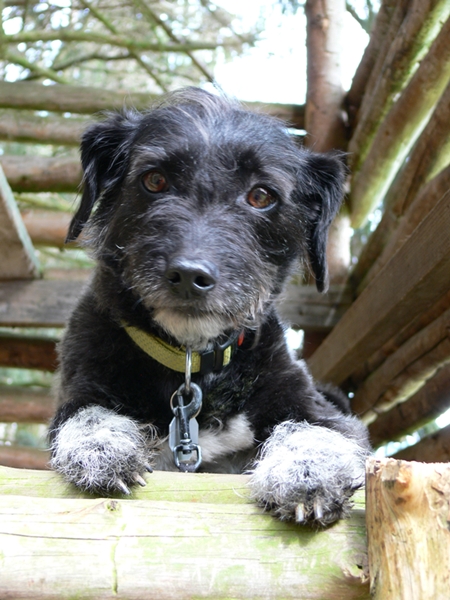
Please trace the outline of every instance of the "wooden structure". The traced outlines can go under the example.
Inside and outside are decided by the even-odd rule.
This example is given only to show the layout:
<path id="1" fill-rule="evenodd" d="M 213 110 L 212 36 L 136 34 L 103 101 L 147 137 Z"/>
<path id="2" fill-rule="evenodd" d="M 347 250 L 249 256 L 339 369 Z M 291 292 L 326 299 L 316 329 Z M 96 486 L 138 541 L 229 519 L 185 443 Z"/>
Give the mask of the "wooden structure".
<path id="1" fill-rule="evenodd" d="M 375 446 L 399 439 L 431 423 L 450 406 L 450 116 L 450 3 L 446 0 L 383 0 L 369 43 L 348 93 L 339 86 L 340 22 L 345 5 L 344 0 L 307 0 L 308 38 L 308 94 L 306 106 L 252 106 L 291 121 L 293 126 L 309 131 L 304 143 L 317 150 L 339 148 L 348 152 L 350 172 L 348 201 L 333 229 L 330 242 L 331 287 L 327 295 L 321 297 L 299 276 L 291 282 L 279 310 L 294 326 L 305 331 L 305 355 L 315 378 L 340 384 L 352 397 L 354 411 L 367 423 Z M 56 369 L 55 343 L 90 269 L 41 268 L 36 251 L 61 250 L 70 216 L 68 210 L 49 211 L 44 194 L 76 192 L 81 175 L 76 149 L 82 129 L 95 112 L 128 104 L 141 108 L 153 100 L 149 95 L 131 92 L 115 92 L 64 85 L 46 86 L 30 82 L 0 83 L 0 139 L 9 142 L 64 148 L 64 155 L 0 156 L 0 275 L 0 366 L 50 372 Z M 205 556 L 211 552 L 206 529 L 224 541 L 223 553 L 211 568 L 218 578 L 213 581 L 194 569 L 184 555 L 190 541 L 181 535 L 178 546 L 170 539 L 182 573 L 198 583 L 191 593 L 201 595 L 209 584 L 217 597 L 230 597 L 220 585 L 228 564 L 237 580 L 232 597 L 300 597 L 290 568 L 320 563 L 320 541 L 312 533 L 275 523 L 241 498 L 228 499 L 233 486 L 243 487 L 243 480 L 193 477 L 194 494 L 182 487 L 180 504 L 172 507 L 171 518 L 177 517 L 169 538 L 192 522 L 194 505 L 203 512 L 205 524 L 197 520 L 196 538 Z M 62 538 L 69 537 L 76 548 L 76 523 L 86 532 L 95 523 L 94 545 L 110 558 L 93 597 L 146 597 L 133 590 L 133 573 L 117 572 L 116 552 L 132 552 L 143 582 L 162 569 L 161 556 L 150 558 L 143 541 L 155 527 L 161 539 L 168 522 L 149 515 L 163 514 L 162 502 L 175 502 L 169 479 L 154 477 L 157 486 L 140 492 L 137 501 L 73 498 L 73 491 L 62 491 L 52 474 L 1 470 L 2 514 L 16 514 L 3 534 L 16 541 L 5 560 L 14 560 L 14 553 L 38 561 L 38 541 L 24 533 L 24 519 L 38 522 L 42 513 L 52 514 L 59 532 L 51 544 L 62 562 Z M 441 525 L 450 492 L 446 467 L 407 466 L 389 461 L 369 466 L 368 518 L 371 594 L 378 599 L 416 598 L 410 588 L 395 596 L 402 583 L 384 559 L 399 550 L 388 544 L 389 555 L 376 555 L 382 544 L 377 529 L 382 514 L 392 525 L 390 541 L 402 539 L 405 527 L 416 527 L 418 508 L 429 510 L 439 545 L 448 548 L 448 538 Z M 364 560 L 351 558 L 360 553 L 362 507 L 358 504 L 350 521 L 318 535 L 346 558 L 332 564 L 330 579 L 320 588 L 305 579 L 303 597 L 364 598 L 369 594 Z M 53 411 L 49 389 L 0 385 L 0 423 L 45 423 Z M 435 463 L 450 460 L 450 428 L 437 429 L 397 454 L 398 458 Z M 263 566 L 257 571 L 261 588 L 250 590 L 244 579 L 257 562 L 246 562 L 238 574 L 238 562 L 226 554 L 240 545 L 227 534 L 241 530 L 247 519 L 257 524 L 249 543 Z M 46 451 L 14 444 L 0 444 L 0 465 L 45 470 Z M 443 586 L 430 578 L 415 582 L 421 600 L 447 598 Z M 24 587 L 39 585 L 24 574 L 15 581 L 9 579 L 0 596 L 28 597 Z M 228 500 L 215 507 L 206 480 L 227 488 Z M 348 244 L 351 224 L 362 249 L 351 259 Z M 180 582 L 166 575 L 167 591 L 180 596 Z M 65 597 L 61 588 L 42 588 L 41 597 Z M 381 217 L 377 226 L 367 226 L 375 208 Z M 276 593 L 264 596 L 263 583 L 276 588 Z M 121 530 L 126 520 L 132 524 L 131 537 Z M 302 562 L 301 549 L 307 547 L 311 562 Z M 429 570 L 434 574 L 433 549 L 430 545 Z M 280 577 L 293 585 L 277 588 Z M 371 491 L 371 484 L 381 486 L 384 492 Z M 380 514 L 369 516 L 377 502 Z M 160 500 L 146 495 L 161 491 Z M 231 529 L 220 528 L 225 517 Z M 166 598 L 158 587 L 154 597 Z M 144 513 L 149 529 L 140 522 Z M 416 556 L 406 548 L 404 557 Z M 19 495 L 20 502 L 5 493 Z"/>

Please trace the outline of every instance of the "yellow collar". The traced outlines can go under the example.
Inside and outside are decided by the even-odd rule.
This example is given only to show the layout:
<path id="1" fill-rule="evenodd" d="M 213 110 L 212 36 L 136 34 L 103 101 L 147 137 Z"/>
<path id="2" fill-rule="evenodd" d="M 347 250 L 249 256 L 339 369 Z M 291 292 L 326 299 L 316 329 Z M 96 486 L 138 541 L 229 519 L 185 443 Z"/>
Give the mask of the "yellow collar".
<path id="1" fill-rule="evenodd" d="M 148 355 L 155 360 L 172 370 L 184 373 L 186 362 L 186 350 L 184 346 L 179 347 L 175 347 L 155 336 L 133 326 L 124 325 L 124 329 L 133 341 Z M 192 352 L 192 367 L 191 372 L 206 374 L 214 371 L 218 371 L 230 363 L 232 355 L 237 345 L 237 335 L 233 338 L 229 338 L 224 344 L 216 344 L 212 350 L 201 352 Z"/>

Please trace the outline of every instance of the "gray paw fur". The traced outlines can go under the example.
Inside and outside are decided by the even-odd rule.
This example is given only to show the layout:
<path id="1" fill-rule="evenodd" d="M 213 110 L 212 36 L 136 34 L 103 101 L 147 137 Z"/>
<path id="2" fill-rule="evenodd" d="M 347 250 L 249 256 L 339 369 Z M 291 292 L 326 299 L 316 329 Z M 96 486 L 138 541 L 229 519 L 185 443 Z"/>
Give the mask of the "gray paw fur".
<path id="1" fill-rule="evenodd" d="M 306 423 L 284 422 L 277 426 L 270 437 L 264 445 L 251 473 L 250 484 L 253 497 L 263 508 L 271 511 L 282 520 L 295 520 L 299 522 L 313 522 L 323 525 L 327 525 L 343 517 L 347 516 L 352 505 L 350 499 L 355 490 L 364 484 L 365 468 L 365 460 L 369 451 L 353 440 L 336 431 L 323 427 Z"/>
<path id="2" fill-rule="evenodd" d="M 82 409 L 64 423 L 57 432 L 52 447 L 51 467 L 63 475 L 66 480 L 84 490 L 129 493 L 129 486 L 135 484 L 146 485 L 142 475 L 151 469 L 148 464 L 149 454 L 145 439 L 137 422 L 130 418 L 117 414 L 100 406 L 94 405 Z"/>

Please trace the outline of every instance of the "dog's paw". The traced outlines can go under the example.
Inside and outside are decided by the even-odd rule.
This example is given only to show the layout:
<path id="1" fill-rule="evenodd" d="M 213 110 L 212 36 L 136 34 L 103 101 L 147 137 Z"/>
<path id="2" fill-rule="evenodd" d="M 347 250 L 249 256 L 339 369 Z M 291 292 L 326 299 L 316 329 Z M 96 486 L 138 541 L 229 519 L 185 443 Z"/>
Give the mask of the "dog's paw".
<path id="1" fill-rule="evenodd" d="M 294 520 L 300 523 L 313 522 L 323 525 L 327 525 L 343 517 L 347 516 L 352 505 L 350 499 L 355 490 L 364 484 L 364 465 L 369 450 L 360 446 L 353 440 L 336 431 L 306 423 L 285 422 L 277 426 L 263 447 L 260 456 L 251 473 L 250 484 L 253 496 L 260 506 L 271 511 L 282 520 Z"/>
<path id="2" fill-rule="evenodd" d="M 139 425 L 133 420 L 97 405 L 91 405 L 79 411 L 64 423 L 56 433 L 52 447 L 51 467 L 63 475 L 66 480 L 85 490 L 91 491 L 120 492 L 126 494 L 130 493 L 129 487 L 135 484 L 146 485 L 143 474 L 152 470 L 148 462 L 148 451 L 145 438 L 142 434 Z"/>

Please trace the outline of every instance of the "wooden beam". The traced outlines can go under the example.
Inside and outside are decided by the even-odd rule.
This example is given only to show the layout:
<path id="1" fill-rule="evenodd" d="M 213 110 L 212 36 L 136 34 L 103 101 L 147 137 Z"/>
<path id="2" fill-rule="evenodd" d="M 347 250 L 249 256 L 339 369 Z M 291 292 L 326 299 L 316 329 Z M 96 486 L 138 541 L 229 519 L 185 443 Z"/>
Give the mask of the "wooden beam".
<path id="1" fill-rule="evenodd" d="M 375 447 L 408 434 L 420 428 L 439 416 L 446 410 L 450 408 L 450 364 L 438 370 L 436 374 L 425 383 L 408 401 L 397 405 L 389 411 L 379 415 L 375 421 L 369 425 L 369 431 L 371 442 Z"/>
<path id="2" fill-rule="evenodd" d="M 351 186 L 350 204 L 353 227 L 360 227 L 366 220 L 371 211 L 381 203 L 395 176 L 426 124 L 435 105 L 450 80 L 450 18 L 444 24 L 439 34 L 407 86 L 379 126 L 371 146 L 359 170 L 354 173 Z"/>
<path id="3" fill-rule="evenodd" d="M 424 438 L 414 445 L 404 449 L 396 453 L 395 458 L 400 460 L 419 461 L 428 463 L 439 462 L 450 462 L 450 426 L 448 426 Z"/>
<path id="4" fill-rule="evenodd" d="M 3 155 L 0 159 L 5 175 L 12 189 L 18 192 L 77 192 L 82 179 L 82 170 L 80 162 L 78 158 L 57 157 L 58 158 L 39 157 L 35 156 L 27 158 L 26 162 L 22 156 L 9 156 Z"/>
<path id="5" fill-rule="evenodd" d="M 25 143 L 33 143 L 50 144 L 70 146 L 78 146 L 80 142 L 81 134 L 90 121 L 86 118 L 65 118 L 61 116 L 53 114 L 49 117 L 40 117 L 28 112 L 16 110 L 7 110 L 0 113 L 0 140 L 13 141 Z"/>
<path id="6" fill-rule="evenodd" d="M 39 276 L 39 264 L 37 259 L 30 239 L 22 220 L 10 187 L 0 165 L 0 279 L 29 279 Z"/>
<path id="7" fill-rule="evenodd" d="M 76 498 L 34 497 L 1 494 L 0 499 L 0 550 L 2 558 L 2 577 L 0 581 L 0 597 L 24 598 L 32 590 L 33 599 L 56 598 L 149 599 L 167 600 L 198 597 L 245 599 L 252 598 L 301 598 L 337 600 L 368 600 L 365 529 L 360 495 L 349 519 L 321 531 L 280 522 L 248 502 L 244 476 L 211 476 L 200 474 L 167 473 L 163 475 L 171 490 L 149 499 L 130 499 L 93 497 Z M 27 473 L 30 481 L 43 476 L 57 478 L 54 474 Z M 157 484 L 158 472 L 147 477 L 150 494 L 153 480 Z M 10 470 L 2 470 L 0 479 L 6 479 Z M 202 493 L 200 488 L 208 486 L 210 492 Z M 21 556 L 21 566 L 17 568 L 17 556 Z M 137 492 L 139 498 L 146 489 Z"/>
<path id="8" fill-rule="evenodd" d="M 448 526 L 450 510 L 450 465 L 410 463 L 389 459 L 381 460 L 371 459 L 367 465 L 367 528 L 369 544 L 370 579 L 371 599 L 376 600 L 443 600 L 447 598 L 450 587 L 450 534 Z"/>
<path id="9" fill-rule="evenodd" d="M 425 384 L 426 380 L 433 376 L 438 369 L 450 362 L 450 308 L 434 321 L 409 339 L 395 352 L 386 359 L 358 388 L 352 402 L 352 408 L 367 423 L 374 421 L 380 413 L 390 410 L 393 406 L 406 400 Z"/>
<path id="10" fill-rule="evenodd" d="M 47 423 L 51 418 L 55 409 L 55 402 L 49 390 L 45 389 L 33 389 L 14 386 L 0 386 L 0 422 L 7 423 L 13 422 L 32 423 Z"/>
<path id="11" fill-rule="evenodd" d="M 435 207 L 399 250 L 356 300 L 308 362 L 315 378 L 339 384 L 343 382 L 355 371 L 360 368 L 368 358 L 397 332 L 425 310 L 447 292 L 450 272 L 450 194 L 440 200 Z"/>
<path id="12" fill-rule="evenodd" d="M 56 370 L 57 362 L 56 347 L 56 341 L 45 338 L 29 337 L 11 337 L 2 334 L 0 337 L 0 366 L 7 367 L 16 367 L 20 368 L 44 370 L 52 372 Z"/>
<path id="13" fill-rule="evenodd" d="M 30 209 L 21 212 L 23 222 L 34 245 L 40 245 L 51 246 L 61 248 L 65 246 L 65 240 L 70 222 L 72 217 L 70 213 Z"/>
<path id="14" fill-rule="evenodd" d="M 38 449 L 29 447 L 14 445 L 9 446 L 5 445 L 0 445 L 0 465 L 7 467 L 11 467 L 19 469 L 29 469 L 46 470 L 48 469 L 49 455 L 48 451 Z"/>
<path id="15" fill-rule="evenodd" d="M 4 327 L 64 327 L 67 320 L 82 290 L 82 286 L 79 281 L 65 281 L 57 280 L 53 281 L 40 280 L 31 282 L 22 282 L 16 281 L 0 283 L 0 325 Z"/>
<path id="16" fill-rule="evenodd" d="M 91 114 L 109 110 L 119 110 L 127 106 L 141 110 L 146 110 L 156 101 L 162 98 L 158 95 L 128 90 L 114 91 L 102 89 L 97 87 L 61 85 L 44 86 L 40 84 L 31 82 L 2 82 L 0 84 L 0 108 L 83 114 Z M 266 113 L 288 121 L 294 127 L 304 129 L 304 106 L 296 105 L 253 102 L 244 102 L 249 109 Z"/>

